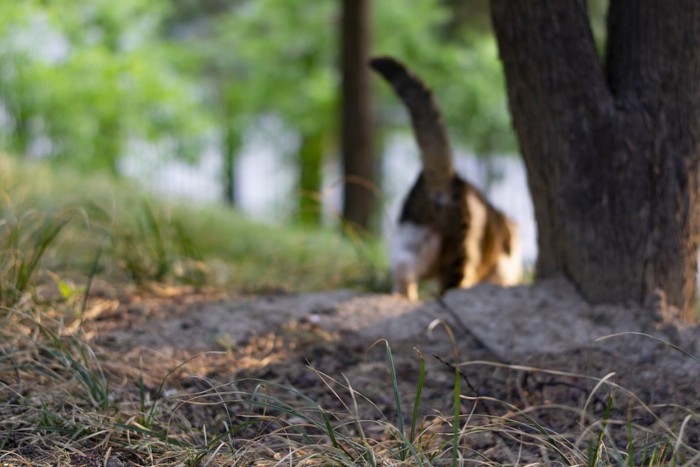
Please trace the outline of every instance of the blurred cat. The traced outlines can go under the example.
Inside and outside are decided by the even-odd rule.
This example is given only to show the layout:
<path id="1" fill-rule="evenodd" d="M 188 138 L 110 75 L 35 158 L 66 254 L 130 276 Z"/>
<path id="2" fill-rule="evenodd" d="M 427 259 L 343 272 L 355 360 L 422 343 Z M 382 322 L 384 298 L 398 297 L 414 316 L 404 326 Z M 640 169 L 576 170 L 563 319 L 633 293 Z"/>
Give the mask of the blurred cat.
<path id="1" fill-rule="evenodd" d="M 432 278 L 438 279 L 440 294 L 454 287 L 469 287 L 481 281 L 487 281 L 502 285 L 516 285 L 522 278 L 522 263 L 519 241 L 515 224 L 489 203 L 479 191 L 456 173 L 449 141 L 440 110 L 434 100 L 430 89 L 400 62 L 390 57 L 380 57 L 372 59 L 369 65 L 387 80 L 408 109 L 421 156 L 422 172 L 405 199 L 390 250 L 390 261 L 393 278 L 393 291 L 414 300 L 418 299 L 418 280 Z"/>

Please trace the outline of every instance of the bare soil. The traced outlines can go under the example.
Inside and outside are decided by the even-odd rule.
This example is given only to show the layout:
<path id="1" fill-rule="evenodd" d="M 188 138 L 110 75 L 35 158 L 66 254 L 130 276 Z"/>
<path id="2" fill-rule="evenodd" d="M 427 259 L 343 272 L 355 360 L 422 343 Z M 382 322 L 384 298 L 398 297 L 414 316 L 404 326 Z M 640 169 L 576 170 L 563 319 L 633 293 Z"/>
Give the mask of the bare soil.
<path id="1" fill-rule="evenodd" d="M 566 281 L 556 279 L 529 286 L 504 288 L 488 285 L 450 292 L 442 299 L 413 303 L 394 296 L 345 290 L 308 294 L 237 295 L 189 288 L 154 288 L 148 292 L 116 291 L 104 286 L 92 301 L 82 328 L 95 346 L 110 357 L 104 368 L 120 375 L 125 395 L 141 376 L 152 398 L 202 391 L 235 383 L 238 389 L 253 390 L 260 380 L 297 390 L 330 411 L 353 412 L 361 419 L 395 421 L 396 413 L 385 343 L 390 345 L 402 398 L 403 413 L 410 415 L 416 392 L 420 354 L 426 361 L 426 378 L 421 400 L 423 425 L 444 424 L 453 410 L 454 367 L 459 365 L 463 414 L 483 414 L 473 422 L 486 424 L 493 417 L 512 417 L 576 439 L 609 418 L 609 442 L 623 450 L 631 442 L 647 443 L 672 432 L 687 446 L 700 447 L 700 329 L 676 321 L 674 311 L 665 305 L 661 292 L 655 304 L 619 306 L 588 305 Z M 496 463 L 554 462 L 556 454 L 541 447 L 523 449 L 518 440 L 489 431 L 470 437 L 464 455 Z M 192 426 L 209 425 L 222 411 L 214 405 L 195 404 L 181 408 Z M 348 385 L 371 401 L 351 408 Z"/>

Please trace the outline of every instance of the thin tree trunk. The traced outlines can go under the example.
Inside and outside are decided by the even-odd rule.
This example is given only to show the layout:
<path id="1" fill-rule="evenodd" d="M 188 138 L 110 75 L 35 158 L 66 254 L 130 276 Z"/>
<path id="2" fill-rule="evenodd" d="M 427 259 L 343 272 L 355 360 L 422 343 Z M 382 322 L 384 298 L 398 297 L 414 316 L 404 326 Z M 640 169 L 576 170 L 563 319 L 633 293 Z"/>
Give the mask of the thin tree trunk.
<path id="1" fill-rule="evenodd" d="M 221 145 L 223 168 L 222 180 L 224 187 L 224 201 L 231 206 L 235 206 L 237 202 L 236 188 L 236 161 L 242 145 L 244 127 L 241 123 L 239 113 L 243 112 L 240 91 L 237 87 L 233 87 L 221 74 L 215 74 L 214 77 L 221 107 L 221 115 L 223 132 Z"/>
<path id="2" fill-rule="evenodd" d="M 322 132 L 303 134 L 301 144 L 299 151 L 299 209 L 298 218 L 301 223 L 319 225 L 321 220 L 321 209 L 322 169 L 323 156 L 325 148 L 324 139 L 324 135 Z"/>
<path id="3" fill-rule="evenodd" d="M 371 40 L 371 0 L 343 0 L 342 7 L 341 57 L 342 83 L 341 147 L 345 180 L 344 188 L 343 215 L 346 221 L 365 230 L 369 229 L 372 213 L 376 183 L 373 141 L 373 112 L 371 86 L 371 78 L 368 66 Z"/>
<path id="4" fill-rule="evenodd" d="M 116 118 L 109 117 L 99 121 L 98 126 L 98 136 L 95 140 L 94 149 L 94 156 L 97 166 L 107 169 L 114 176 L 118 176 L 118 162 L 122 149 L 122 133 L 120 124 Z"/>
<path id="5" fill-rule="evenodd" d="M 30 143 L 29 118 L 25 109 L 23 109 L 21 105 L 16 105 L 15 108 L 10 110 L 16 110 L 13 116 L 14 118 L 14 126 L 10 137 L 13 150 L 22 155 L 27 156 Z"/>
<path id="6" fill-rule="evenodd" d="M 238 131 L 234 126 L 227 122 L 224 130 L 225 132 L 223 140 L 223 168 L 224 198 L 226 203 L 231 206 L 235 206 L 237 203 L 235 175 L 236 175 L 236 159 L 241 146 L 241 136 Z"/>
<path id="7" fill-rule="evenodd" d="M 698 184 L 700 152 L 700 4 L 689 0 L 662 3 L 655 0 L 612 0 L 609 18 L 609 45 L 605 71 L 597 54 L 583 0 L 520 1 L 492 0 L 492 16 L 506 75 L 511 114 L 526 165 L 538 228 L 537 277 L 564 274 L 593 302 L 645 301 L 659 288 L 665 291 L 669 303 L 680 308 L 688 320 L 694 313 L 699 222 Z"/>

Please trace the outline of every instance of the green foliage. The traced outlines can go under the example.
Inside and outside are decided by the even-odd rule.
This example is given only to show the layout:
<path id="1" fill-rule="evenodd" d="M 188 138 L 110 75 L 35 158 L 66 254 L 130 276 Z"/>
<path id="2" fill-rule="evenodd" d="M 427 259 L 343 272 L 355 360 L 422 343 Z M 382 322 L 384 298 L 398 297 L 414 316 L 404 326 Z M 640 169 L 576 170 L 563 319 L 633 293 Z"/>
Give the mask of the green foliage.
<path id="1" fill-rule="evenodd" d="M 376 45 L 377 55 L 390 55 L 400 59 L 418 74 L 433 89 L 452 137 L 458 143 L 468 147 L 481 157 L 497 153 L 510 153 L 517 149 L 510 122 L 505 92 L 505 82 L 498 55 L 495 39 L 490 35 L 464 27 L 452 32 L 448 39 L 443 32 L 450 25 L 451 13 L 442 2 L 435 0 L 417 0 L 408 8 L 400 1 L 378 2 Z M 382 85 L 384 100 L 391 106 L 399 105 L 387 86 Z M 408 120 L 402 111 L 401 126 L 407 127 Z"/>
<path id="2" fill-rule="evenodd" d="M 228 173 L 235 167 L 235 158 L 250 133 L 261 131 L 260 119 L 273 118 L 284 130 L 265 136 L 300 169 L 299 193 L 319 192 L 323 159 L 337 152 L 339 102 L 338 39 L 340 4 L 331 1 L 241 0 L 222 3 L 156 0 L 148 2 L 140 0 L 75 2 L 71 0 L 0 2 L 0 108 L 5 124 L 0 127 L 0 144 L 14 152 L 69 162 L 84 168 L 99 168 L 117 172 L 119 158 L 145 147 L 156 153 L 194 159 L 201 150 L 205 138 L 218 137 Z M 435 90 L 455 140 L 482 155 L 515 149 L 506 109 L 502 76 L 493 39 L 485 33 L 482 20 L 465 24 L 454 7 L 437 0 L 414 0 L 408 9 L 402 0 L 383 0 L 374 4 L 375 53 L 395 55 L 420 73 Z M 398 105 L 386 90 L 383 94 L 386 107 Z M 308 205 L 300 201 L 302 213 Z"/>
<path id="3" fill-rule="evenodd" d="M 321 189 L 321 170 L 323 158 L 337 147 L 336 130 L 339 110 L 337 60 L 337 19 L 339 4 L 328 1 L 315 2 L 307 1 L 257 0 L 244 2 L 234 6 L 227 14 L 211 19 L 212 34 L 199 40 L 199 49 L 203 59 L 213 71 L 210 82 L 213 104 L 225 121 L 228 145 L 225 151 L 236 151 L 231 142 L 240 147 L 246 130 L 259 131 L 258 123 L 262 117 L 273 117 L 282 123 L 285 133 L 266 135 L 282 154 L 294 159 L 300 173 L 297 185 L 300 219 L 316 224 L 320 217 L 316 202 L 309 202 L 308 194 L 317 194 Z"/>
<path id="4" fill-rule="evenodd" d="M 319 127 L 333 129 L 337 102 L 337 74 L 335 70 L 335 62 L 337 43 L 337 4 L 329 1 L 316 2 L 304 1 L 289 2 L 282 0 L 257 0 L 247 2 L 215 20 L 213 26 L 216 33 L 209 44 L 209 58 L 221 70 L 229 73 L 232 90 L 228 91 L 240 101 L 241 109 L 253 116 L 268 113 L 277 115 L 289 126 L 303 134 L 317 131 Z"/>
<path id="5" fill-rule="evenodd" d="M 160 43 L 158 28 L 167 11 L 167 2 L 131 0 L 116 2 L 100 0 L 87 3 L 65 0 L 55 0 L 47 2 L 0 2 L 0 59 L 5 64 L 0 70 L 0 97 L 9 121 L 0 137 L 5 146 L 17 152 L 66 160 L 82 167 L 103 168 L 116 172 L 117 160 L 128 151 L 130 142 L 153 141 L 165 146 L 167 151 L 182 156 L 194 154 L 207 121 L 205 111 L 197 105 L 192 82 L 173 66 L 169 50 Z M 48 39 L 44 43 L 31 40 L 40 34 Z"/>
<path id="6" fill-rule="evenodd" d="M 337 38 L 338 8 L 337 3 L 326 1 L 321 2 L 270 0 L 257 0 L 244 3 L 214 21 L 215 34 L 204 50 L 208 59 L 222 75 L 230 76 L 230 87 L 226 91 L 240 114 L 249 116 L 269 114 L 279 117 L 287 128 L 302 135 L 320 132 L 326 135 L 326 152 L 334 148 L 338 107 L 337 90 L 339 86 Z M 455 39 L 447 40 L 442 33 L 450 19 L 450 12 L 437 0 L 415 0 L 408 9 L 402 0 L 384 0 L 375 4 L 376 53 L 394 55 L 418 71 L 436 90 L 448 122 L 458 140 L 473 147 L 477 153 L 485 155 L 495 152 L 512 151 L 515 147 L 505 98 L 503 77 L 493 38 L 465 28 L 457 33 Z"/>

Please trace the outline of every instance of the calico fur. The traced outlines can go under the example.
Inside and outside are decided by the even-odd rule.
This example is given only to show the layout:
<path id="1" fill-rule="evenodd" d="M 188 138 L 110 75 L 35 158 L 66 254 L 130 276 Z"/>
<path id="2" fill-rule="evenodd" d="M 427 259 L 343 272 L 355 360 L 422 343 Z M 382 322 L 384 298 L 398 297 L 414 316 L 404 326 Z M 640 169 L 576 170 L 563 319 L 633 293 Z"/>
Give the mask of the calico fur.
<path id="1" fill-rule="evenodd" d="M 422 171 L 404 201 L 397 228 L 393 238 L 390 253 L 394 292 L 414 300 L 418 298 L 418 283 L 421 279 L 436 278 L 439 284 L 440 294 L 454 287 L 469 287 L 481 281 L 487 281 L 502 285 L 518 284 L 522 276 L 520 249 L 516 226 L 498 210 L 472 185 L 457 174 L 454 166 L 452 152 L 441 114 L 429 88 L 399 61 L 390 57 L 380 57 L 372 60 L 369 65 L 387 80 L 408 109 L 421 156 Z"/>

